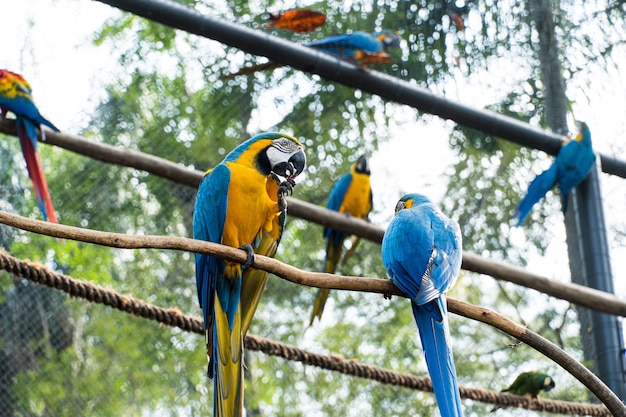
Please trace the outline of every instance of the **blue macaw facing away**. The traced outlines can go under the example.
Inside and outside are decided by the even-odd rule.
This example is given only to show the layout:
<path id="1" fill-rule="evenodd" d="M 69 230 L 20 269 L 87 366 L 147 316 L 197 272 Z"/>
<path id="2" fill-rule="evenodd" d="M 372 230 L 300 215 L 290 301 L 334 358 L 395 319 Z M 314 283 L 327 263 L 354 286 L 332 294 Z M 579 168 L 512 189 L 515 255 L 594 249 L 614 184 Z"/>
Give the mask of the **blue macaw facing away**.
<path id="1" fill-rule="evenodd" d="M 331 190 L 326 208 L 343 213 L 362 219 L 367 217 L 372 207 L 372 194 L 370 184 L 370 170 L 368 157 L 362 154 L 352 166 L 350 172 L 339 178 Z M 326 255 L 324 266 L 324 273 L 334 273 L 342 252 L 344 240 L 348 236 L 344 233 L 327 227 L 324 230 L 324 236 L 327 240 Z M 311 315 L 309 326 L 313 324 L 315 318 L 320 319 L 330 290 L 321 288 L 318 292 Z M 358 241 L 357 239 L 353 244 L 347 256 L 352 253 Z"/>
<path id="2" fill-rule="evenodd" d="M 516 208 L 513 218 L 517 220 L 517 226 L 521 225 L 533 206 L 551 189 L 558 183 L 561 194 L 562 212 L 566 213 L 568 197 L 571 190 L 582 182 L 587 176 L 595 162 L 595 156 L 592 147 L 590 130 L 585 122 L 579 122 L 579 134 L 574 138 L 564 143 L 552 164 L 547 170 L 537 176 L 530 184 L 526 195 Z"/>
<path id="3" fill-rule="evenodd" d="M 241 144 L 228 154 L 222 162 L 204 176 L 197 193 L 193 220 L 194 238 L 244 249 L 248 252 L 248 261 L 243 265 L 200 253 L 195 256 L 198 299 L 203 312 L 207 353 L 209 360 L 208 376 L 214 379 L 214 416 L 243 416 L 243 339 L 249 327 L 267 280 L 267 272 L 251 268 L 255 253 L 273 257 L 279 244 L 285 220 L 286 208 L 286 196 L 295 185 L 294 178 L 302 172 L 305 166 L 305 157 L 301 143 L 291 136 L 280 133 L 271 132 L 258 135 Z M 279 177 L 287 179 L 281 183 Z"/>
<path id="4" fill-rule="evenodd" d="M 445 294 L 454 284 L 460 271 L 462 252 L 461 232 L 458 224 L 447 217 L 425 196 L 418 194 L 408 194 L 401 198 L 395 208 L 396 215 L 384 235 L 382 245 L 382 259 L 390 278 L 399 289 L 410 298 L 438 406 L 442 417 L 452 417 L 463 416 L 462 411 L 455 367 L 449 337 L 446 300 Z"/>
<path id="5" fill-rule="evenodd" d="M 391 58 L 387 52 L 389 48 L 400 46 L 400 36 L 395 32 L 387 30 L 373 32 L 375 33 L 355 32 L 349 34 L 335 35 L 308 44 L 309 47 L 365 67 L 372 64 L 379 64 L 391 62 Z M 244 68 L 235 73 L 228 75 L 222 78 L 232 78 L 239 75 L 249 75 L 259 71 L 277 68 L 283 65 L 271 61 L 270 62 L 256 65 Z"/>

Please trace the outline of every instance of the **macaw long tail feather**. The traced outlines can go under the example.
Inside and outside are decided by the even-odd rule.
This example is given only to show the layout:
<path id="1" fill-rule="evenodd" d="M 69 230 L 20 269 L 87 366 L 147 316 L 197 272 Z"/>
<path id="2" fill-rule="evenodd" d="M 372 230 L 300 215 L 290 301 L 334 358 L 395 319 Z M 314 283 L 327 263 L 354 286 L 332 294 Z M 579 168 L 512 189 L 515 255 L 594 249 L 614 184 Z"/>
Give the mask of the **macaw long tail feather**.
<path id="1" fill-rule="evenodd" d="M 441 416 L 448 417 L 463 417 L 454 360 L 448 336 L 447 321 L 447 312 L 445 302 L 445 296 L 442 296 L 422 306 L 412 303 L 414 316 L 417 324 L 433 388 Z"/>
<path id="2" fill-rule="evenodd" d="M 341 256 L 343 244 L 343 241 L 345 237 L 343 234 L 339 235 L 338 233 L 333 231 L 327 239 L 326 258 L 324 266 L 324 273 L 334 273 L 338 262 Z M 311 314 L 309 326 L 311 326 L 316 318 L 320 321 L 327 300 L 329 296 L 330 290 L 328 289 L 320 289 L 314 303 L 314 306 Z"/>
<path id="3" fill-rule="evenodd" d="M 361 239 L 360 237 L 356 236 L 352 236 L 351 241 L 351 246 L 347 253 L 344 256 L 342 260 L 341 265 L 344 266 L 349 258 L 354 254 L 355 250 Z"/>
<path id="4" fill-rule="evenodd" d="M 39 154 L 35 148 L 32 141 L 26 134 L 25 129 L 18 129 L 19 136 L 23 154 L 26 161 L 27 168 L 38 202 L 40 209 L 45 220 L 48 220 L 53 223 L 58 223 L 48 188 Z"/>
<path id="5" fill-rule="evenodd" d="M 214 417 L 243 417 L 243 411 L 243 336 L 241 332 L 241 316 L 240 311 L 236 313 L 232 329 L 231 330 L 226 312 L 222 310 L 221 302 L 216 297 L 214 319 L 214 336 L 212 360 L 215 366 L 214 381 Z"/>
<path id="6" fill-rule="evenodd" d="M 548 191 L 554 187 L 557 181 L 557 168 L 555 163 L 550 168 L 537 176 L 530 184 L 526 195 L 519 204 L 514 215 L 514 219 L 518 219 L 517 226 L 520 226 L 530 211 L 533 205 L 539 201 Z"/>
<path id="7" fill-rule="evenodd" d="M 320 288 L 315 300 L 313 309 L 311 314 L 309 326 L 311 326 L 316 318 L 321 321 L 321 316 L 330 292 L 330 289 Z"/>

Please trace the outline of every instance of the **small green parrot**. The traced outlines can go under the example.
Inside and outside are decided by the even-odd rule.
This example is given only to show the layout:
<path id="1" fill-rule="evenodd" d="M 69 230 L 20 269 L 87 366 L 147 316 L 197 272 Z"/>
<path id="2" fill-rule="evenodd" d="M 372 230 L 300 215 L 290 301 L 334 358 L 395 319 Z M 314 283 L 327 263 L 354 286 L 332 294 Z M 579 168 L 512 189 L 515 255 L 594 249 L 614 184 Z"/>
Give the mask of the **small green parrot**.
<path id="1" fill-rule="evenodd" d="M 533 371 L 529 372 L 524 372 L 520 374 L 508 388 L 502 390 L 502 392 L 509 392 L 509 393 L 522 396 L 529 395 L 533 398 L 536 398 L 540 391 L 549 391 L 555 387 L 555 381 L 548 375 L 538 371 Z"/>

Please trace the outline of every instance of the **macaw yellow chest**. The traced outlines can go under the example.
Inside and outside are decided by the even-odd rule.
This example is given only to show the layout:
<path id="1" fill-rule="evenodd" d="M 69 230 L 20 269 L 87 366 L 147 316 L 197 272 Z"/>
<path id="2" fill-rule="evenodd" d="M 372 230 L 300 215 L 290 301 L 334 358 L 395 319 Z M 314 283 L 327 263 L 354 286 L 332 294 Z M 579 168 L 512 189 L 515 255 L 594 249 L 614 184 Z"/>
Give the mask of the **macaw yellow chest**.
<path id="1" fill-rule="evenodd" d="M 348 213 L 353 216 L 359 218 L 365 218 L 371 210 L 371 201 L 370 196 L 371 192 L 369 175 L 356 173 L 353 173 L 351 183 L 347 190 L 344 199 L 338 211 L 342 213 Z"/>
<path id="2" fill-rule="evenodd" d="M 258 172 L 258 170 L 232 163 L 227 165 L 231 171 L 231 177 L 228 192 L 228 203 L 223 234 L 222 243 L 234 247 L 240 247 L 249 243 L 255 246 L 262 230 L 272 227 L 273 221 L 279 214 L 277 196 L 268 195 L 267 177 Z"/>

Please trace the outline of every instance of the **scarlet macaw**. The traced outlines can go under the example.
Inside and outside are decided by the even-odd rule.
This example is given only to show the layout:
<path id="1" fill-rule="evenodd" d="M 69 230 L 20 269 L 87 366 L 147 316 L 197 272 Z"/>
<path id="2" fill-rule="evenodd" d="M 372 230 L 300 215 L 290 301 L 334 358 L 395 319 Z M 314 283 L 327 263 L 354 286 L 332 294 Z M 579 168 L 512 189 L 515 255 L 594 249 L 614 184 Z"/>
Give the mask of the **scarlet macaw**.
<path id="1" fill-rule="evenodd" d="M 372 33 L 360 32 L 331 36 L 318 41 L 312 42 L 306 46 L 354 63 L 363 67 L 374 64 L 382 64 L 391 62 L 391 57 L 387 52 L 388 48 L 397 47 L 400 43 L 400 36 L 395 32 L 387 30 Z M 249 75 L 259 71 L 277 68 L 283 65 L 271 61 L 266 63 L 243 68 L 237 72 L 223 77 L 228 79 L 240 75 Z"/>
<path id="2" fill-rule="evenodd" d="M 267 281 L 267 272 L 251 269 L 255 253 L 273 257 L 279 244 L 284 224 L 287 204 L 285 198 L 295 185 L 294 178 L 302 172 L 305 166 L 305 157 L 301 143 L 287 134 L 270 132 L 255 136 L 240 145 L 228 154 L 222 162 L 204 176 L 197 193 L 193 220 L 194 238 L 244 249 L 248 252 L 248 261 L 243 265 L 211 256 L 199 254 L 195 256 L 198 298 L 203 314 L 207 352 L 209 359 L 208 377 L 214 378 L 214 416 L 243 416 L 243 368 L 242 363 L 243 341 Z M 280 183 L 279 176 L 287 179 Z"/>
<path id="3" fill-rule="evenodd" d="M 461 265 L 462 247 L 460 229 L 457 223 L 448 218 L 425 196 L 418 194 L 408 194 L 401 198 L 395 208 L 396 215 L 384 235 L 382 245 L 382 259 L 389 276 L 394 283 L 411 301 L 436 399 L 441 415 L 447 417 L 462 416 L 462 411 L 455 367 L 449 337 L 447 318 L 446 293 L 456 281 Z"/>
<path id="4" fill-rule="evenodd" d="M 558 183 L 561 194 L 562 210 L 565 214 L 567 207 L 567 202 L 570 191 L 585 179 L 595 162 L 595 156 L 592 147 L 590 130 L 585 122 L 579 122 L 579 132 L 575 138 L 564 143 L 552 164 L 548 169 L 536 177 L 530 184 L 526 195 L 516 208 L 513 218 L 517 220 L 517 226 L 520 226 L 530 211 L 533 205 L 539 201 L 544 195 Z"/>
<path id="5" fill-rule="evenodd" d="M 352 165 L 350 172 L 339 178 L 331 190 L 327 207 L 328 209 L 363 219 L 367 217 L 372 207 L 372 194 L 370 184 L 370 168 L 367 156 L 363 155 Z M 347 234 L 327 227 L 324 230 L 324 236 L 327 240 L 326 255 L 324 266 L 324 273 L 334 273 L 342 252 L 343 244 Z M 313 324 L 315 318 L 320 319 L 330 290 L 321 288 L 318 292 L 311 315 L 309 325 Z M 353 241 L 354 248 L 358 241 Z"/>
<path id="6" fill-rule="evenodd" d="M 326 20 L 326 15 L 323 13 L 314 11 L 307 9 L 292 9 L 279 14 L 269 14 L 269 19 L 271 22 L 265 27 L 270 28 L 275 27 L 279 29 L 283 29 L 292 31 L 296 33 L 304 33 L 309 32 L 323 25 Z"/>
<path id="7" fill-rule="evenodd" d="M 531 371 L 529 372 L 524 372 L 518 375 L 514 381 L 509 387 L 502 390 L 502 392 L 509 392 L 512 394 L 523 396 L 528 395 L 533 398 L 537 397 L 540 391 L 549 391 L 555 387 L 555 381 L 548 375 L 538 371 Z"/>
<path id="8" fill-rule="evenodd" d="M 0 69 L 0 111 L 4 117 L 10 111 L 15 115 L 17 131 L 27 168 L 40 209 L 44 219 L 54 223 L 58 223 L 48 188 L 43 169 L 40 156 L 37 150 L 37 128 L 44 124 L 55 131 L 60 131 L 53 124 L 42 116 L 33 101 L 31 86 L 23 76 L 5 69 Z M 43 141 L 45 139 L 44 130 L 40 128 Z"/>

